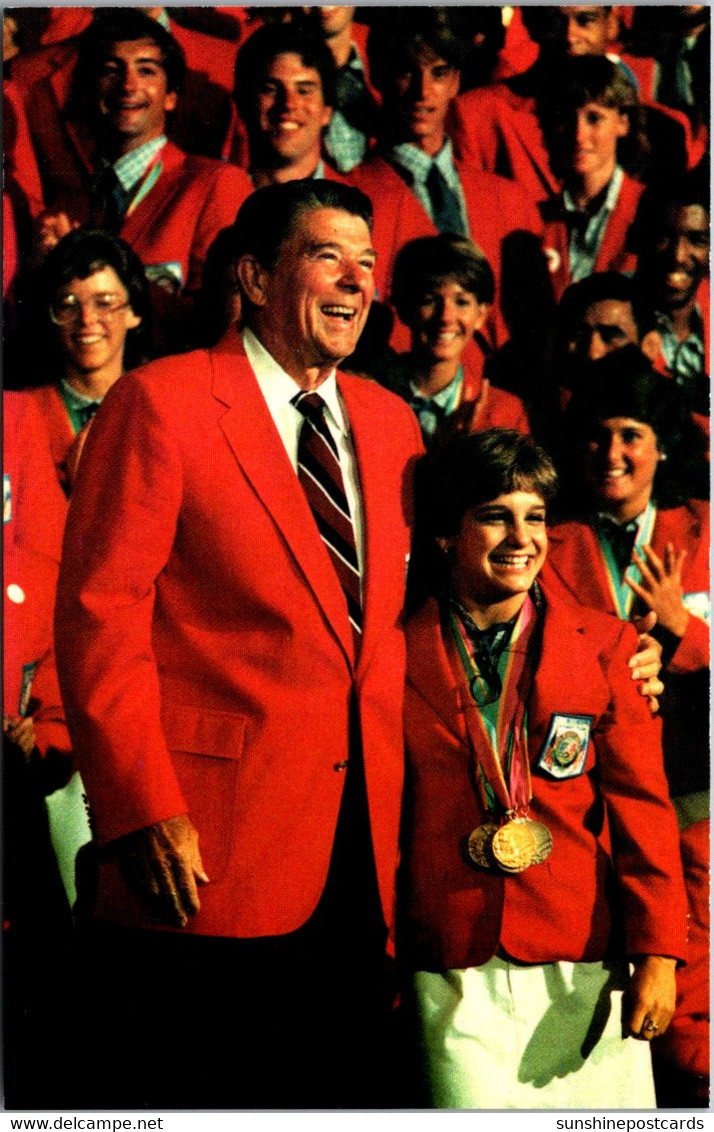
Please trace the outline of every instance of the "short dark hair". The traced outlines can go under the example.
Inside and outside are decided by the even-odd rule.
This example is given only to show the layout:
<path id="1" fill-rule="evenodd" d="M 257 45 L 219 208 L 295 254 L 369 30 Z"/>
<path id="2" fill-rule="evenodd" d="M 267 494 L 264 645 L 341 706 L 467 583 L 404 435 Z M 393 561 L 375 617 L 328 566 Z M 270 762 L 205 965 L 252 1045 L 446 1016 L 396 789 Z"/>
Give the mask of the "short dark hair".
<path id="1" fill-rule="evenodd" d="M 542 5 L 535 6 L 524 5 L 521 10 L 522 22 L 530 38 L 540 46 L 546 45 L 560 40 L 566 27 L 566 22 L 558 6 Z M 612 6 L 598 5 L 600 12 L 612 12 Z"/>
<path id="2" fill-rule="evenodd" d="M 254 114 L 254 101 L 257 89 L 262 82 L 271 63 L 279 56 L 285 54 L 294 54 L 299 56 L 305 66 L 315 69 L 319 73 L 324 103 L 333 107 L 335 100 L 336 67 L 332 53 L 324 40 L 311 28 L 307 29 L 302 25 L 280 24 L 261 27 L 250 36 L 238 52 L 235 62 L 233 96 L 239 113 L 249 126 Z"/>
<path id="3" fill-rule="evenodd" d="M 604 420 L 617 417 L 628 418 L 649 426 L 655 434 L 659 450 L 668 458 L 658 464 L 653 487 L 653 499 L 659 506 L 678 506 L 693 494 L 701 494 L 705 461 L 705 440 L 702 431 L 693 421 L 685 398 L 675 382 L 655 371 L 638 347 L 629 345 L 593 362 L 583 363 L 582 372 L 566 412 L 563 433 L 568 439 L 567 461 L 570 474 L 565 478 L 582 493 L 579 459 L 582 446 Z"/>
<path id="4" fill-rule="evenodd" d="M 466 512 L 503 494 L 518 491 L 532 492 L 541 496 L 547 505 L 553 500 L 557 491 L 557 475 L 551 456 L 529 436 L 510 429 L 492 428 L 478 433 L 458 435 L 436 450 L 431 450 L 417 465 L 416 494 L 418 512 L 423 532 L 428 530 L 432 537 L 449 537 L 457 535 Z"/>
<path id="5" fill-rule="evenodd" d="M 629 169 L 634 171 L 647 149 L 644 113 L 637 90 L 622 68 L 605 56 L 586 55 L 566 58 L 546 79 L 538 96 L 538 112 L 547 142 L 552 150 L 551 160 L 558 175 L 562 172 L 556 168 L 558 157 L 558 146 L 552 143 L 567 114 L 592 102 L 627 115 L 629 122 L 629 133 L 618 140 L 617 151 L 618 161 Z"/>
<path id="6" fill-rule="evenodd" d="M 451 234 L 440 234 L 432 237 L 421 237 L 407 243 L 399 252 L 395 262 L 391 291 L 391 300 L 403 322 L 408 326 L 413 317 L 415 308 L 424 293 L 432 287 L 448 279 L 453 279 L 466 291 L 476 296 L 479 302 L 492 303 L 495 291 L 494 274 L 485 256 L 478 247 L 467 238 Z"/>
<path id="7" fill-rule="evenodd" d="M 131 247 L 118 237 L 104 231 L 78 228 L 64 236 L 47 255 L 37 274 L 34 299 L 48 329 L 51 325 L 49 315 L 50 307 L 60 289 L 75 279 L 85 279 L 106 267 L 112 268 L 126 289 L 131 309 L 142 320 L 139 326 L 128 332 L 126 342 L 126 369 L 146 359 L 145 344 L 149 336 L 151 319 L 151 304 L 149 288 L 141 261 Z"/>
<path id="8" fill-rule="evenodd" d="M 641 289 L 632 278 L 614 270 L 605 272 L 596 272 L 582 280 L 570 285 L 562 296 L 558 309 L 558 318 L 561 329 L 567 333 L 571 325 L 583 318 L 588 308 L 594 304 L 610 300 L 630 305 L 640 341 L 650 331 L 656 328 L 657 321 L 653 305 L 647 301 Z"/>
<path id="9" fill-rule="evenodd" d="M 638 254 L 648 249 L 653 233 L 660 232 L 667 221 L 668 210 L 672 207 L 686 207 L 698 205 L 710 216 L 710 180 L 705 161 L 694 169 L 671 178 L 661 179 L 655 184 L 648 186 L 640 199 L 635 219 L 628 235 L 628 245 Z"/>
<path id="10" fill-rule="evenodd" d="M 167 91 L 181 93 L 185 85 L 186 65 L 183 50 L 172 34 L 138 8 L 101 8 L 95 10 L 92 22 L 79 37 L 79 54 L 72 81 L 72 106 L 87 105 L 87 99 L 94 91 L 101 67 L 112 46 L 117 43 L 147 39 L 153 42 L 160 50 L 162 65 L 166 74 Z"/>
<path id="11" fill-rule="evenodd" d="M 475 433 L 454 435 L 441 447 L 430 450 L 417 464 L 415 472 L 415 523 L 412 556 L 408 578 L 406 609 L 408 615 L 416 611 L 427 596 L 442 594 L 448 583 L 449 567 L 445 556 L 436 543 L 437 538 L 451 538 L 458 535 L 465 514 L 472 509 L 513 491 L 536 492 L 548 506 L 556 495 L 558 483 L 555 467 L 548 453 L 530 437 L 510 429 L 494 428 Z"/>
<path id="12" fill-rule="evenodd" d="M 370 31 L 367 43 L 367 52 L 371 78 L 378 90 L 382 91 L 403 65 L 407 56 L 428 48 L 460 72 L 466 62 L 472 43 L 467 11 L 452 7 L 404 7 L 380 11 L 380 19 Z"/>
<path id="13" fill-rule="evenodd" d="M 236 262 L 244 255 L 253 255 L 265 269 L 272 271 L 278 262 L 282 248 L 301 215 L 320 209 L 338 209 L 362 218 L 371 232 L 373 215 L 371 201 L 362 191 L 339 182 L 316 179 L 304 179 L 262 187 L 251 194 L 241 206 L 232 229 L 232 241 Z"/>

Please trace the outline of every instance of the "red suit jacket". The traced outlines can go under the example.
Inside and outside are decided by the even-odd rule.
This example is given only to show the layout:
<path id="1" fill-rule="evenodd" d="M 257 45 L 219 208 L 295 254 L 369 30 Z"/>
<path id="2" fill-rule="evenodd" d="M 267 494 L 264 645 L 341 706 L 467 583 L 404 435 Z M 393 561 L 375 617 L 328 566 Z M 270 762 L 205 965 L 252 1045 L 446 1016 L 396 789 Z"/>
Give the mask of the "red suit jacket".
<path id="1" fill-rule="evenodd" d="M 560 183 L 551 170 L 549 155 L 537 116 L 535 96 L 519 92 L 519 81 L 512 83 L 501 82 L 467 92 L 456 99 L 453 105 L 452 139 L 459 155 L 485 171 L 500 174 L 519 183 L 530 200 L 536 203 L 559 191 Z"/>
<path id="2" fill-rule="evenodd" d="M 494 272 L 496 283 L 496 302 L 489 335 L 499 345 L 509 336 L 500 312 L 499 291 L 504 265 L 508 271 L 507 259 L 510 253 L 510 245 L 517 234 L 541 236 L 542 224 L 536 209 L 517 186 L 503 178 L 483 172 L 472 163 L 458 162 L 457 166 L 463 189 L 471 237 L 486 256 Z M 415 208 L 425 218 L 431 230 L 418 235 L 435 235 L 436 229 L 409 187 L 384 158 L 373 154 L 349 175 L 375 201 L 375 210 L 380 209 L 389 220 L 389 226 L 396 250 L 414 236 L 395 230 L 395 217 L 407 209 L 413 216 Z M 400 212 L 393 211 L 396 205 Z"/>
<path id="3" fill-rule="evenodd" d="M 48 439 L 44 423 L 32 398 L 25 393 L 7 392 L 3 394 L 4 551 L 3 558 L 4 590 L 3 675 L 4 711 L 11 715 L 33 715 L 38 748 L 44 757 L 51 751 L 61 753 L 68 762 L 70 746 L 59 690 L 52 646 L 52 620 L 64 522 L 68 505 L 58 483 L 49 453 Z"/>
<path id="4" fill-rule="evenodd" d="M 23 394 L 33 401 L 43 419 L 49 443 L 49 451 L 59 484 L 66 491 L 65 459 L 68 451 L 75 438 L 72 424 L 59 388 L 56 384 L 49 384 L 25 390 Z"/>
<path id="5" fill-rule="evenodd" d="M 366 380 L 338 375 L 354 442 L 365 515 L 366 559 L 363 638 L 357 663 L 344 594 L 234 328 L 215 349 L 164 359 L 124 376 L 108 393 L 92 426 L 73 491 L 59 589 L 56 628 L 58 667 L 78 760 L 102 843 L 185 811 L 197 827 L 209 885 L 201 890 L 201 910 L 189 927 L 196 933 L 248 937 L 295 931 L 314 911 L 325 884 L 342 793 L 351 724 L 359 717 L 375 858 L 385 918 L 391 924 L 403 771 L 402 712 L 405 651 L 401 614 L 410 541 L 412 462 L 422 447 L 415 418 L 399 399 Z M 100 876 L 99 915 L 135 924 L 146 922 L 110 863 Z"/>
<path id="6" fill-rule="evenodd" d="M 709 663 L 709 629 L 704 620 L 690 614 L 685 634 L 668 665 L 662 704 L 665 759 L 673 795 L 708 788 L 709 722 L 707 686 Z M 551 589 L 591 607 L 616 614 L 595 530 L 588 522 L 569 522 L 556 525 L 550 535 L 550 550 L 543 573 Z M 682 579 L 684 594 L 710 595 L 709 569 L 709 503 L 693 500 L 687 506 L 658 511 L 652 539 L 652 547 L 661 556 L 670 540 L 678 550 L 686 549 Z"/>
<path id="7" fill-rule="evenodd" d="M 637 264 L 637 258 L 627 247 L 628 232 L 635 218 L 639 201 L 645 187 L 625 173 L 617 202 L 607 224 L 594 267 L 594 272 L 616 271 L 626 274 L 633 274 Z M 539 208 L 544 221 L 543 244 L 548 260 L 556 299 L 559 301 L 570 282 L 568 247 L 568 228 L 562 217 L 562 199 L 558 196 L 543 202 Z"/>
<path id="8" fill-rule="evenodd" d="M 533 787 L 531 816 L 549 827 L 554 846 L 548 860 L 513 876 L 495 875 L 466 863 L 462 841 L 486 818 L 473 783 L 472 759 L 456 684 L 442 640 L 437 603 L 432 598 L 407 625 L 408 671 L 405 705 L 405 728 L 408 758 L 402 942 L 411 968 L 438 970 L 482 965 L 501 947 L 514 959 L 528 963 L 600 959 L 616 950 L 629 954 L 658 954 L 685 957 L 686 907 L 678 849 L 678 834 L 662 765 L 659 727 L 631 681 L 627 661 L 636 648 L 635 630 L 601 614 L 552 598 L 546 593 L 542 648 L 528 704 L 528 737 Z M 591 740 L 582 774 L 557 780 L 537 767 L 554 714 L 592 716 Z"/>

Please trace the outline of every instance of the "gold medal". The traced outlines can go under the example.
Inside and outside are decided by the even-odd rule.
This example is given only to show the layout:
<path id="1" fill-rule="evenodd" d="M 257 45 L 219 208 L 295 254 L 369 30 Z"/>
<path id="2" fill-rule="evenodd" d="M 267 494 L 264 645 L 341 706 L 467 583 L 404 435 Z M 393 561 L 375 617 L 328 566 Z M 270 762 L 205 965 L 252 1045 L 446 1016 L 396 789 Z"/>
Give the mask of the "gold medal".
<path id="1" fill-rule="evenodd" d="M 523 818 L 518 818 L 508 822 L 497 830 L 493 837 L 490 848 L 496 863 L 506 873 L 519 873 L 533 865 L 543 862 L 551 852 L 552 840 L 549 830 L 541 823 Z"/>
<path id="2" fill-rule="evenodd" d="M 488 869 L 493 868 L 494 860 L 491 850 L 493 838 L 499 827 L 494 823 L 487 823 L 476 828 L 468 838 L 468 852 L 472 862 L 480 867 Z"/>

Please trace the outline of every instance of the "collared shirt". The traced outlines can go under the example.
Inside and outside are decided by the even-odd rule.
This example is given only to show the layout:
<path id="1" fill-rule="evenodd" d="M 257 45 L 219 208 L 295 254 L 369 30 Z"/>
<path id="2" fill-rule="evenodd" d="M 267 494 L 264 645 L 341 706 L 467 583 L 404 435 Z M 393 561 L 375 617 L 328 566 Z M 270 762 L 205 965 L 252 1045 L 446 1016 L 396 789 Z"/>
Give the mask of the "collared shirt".
<path id="1" fill-rule="evenodd" d="M 455 165 L 451 141 L 447 138 L 439 153 L 434 159 L 411 143 L 402 143 L 389 147 L 384 153 L 385 158 L 392 164 L 398 166 L 401 173 L 405 174 L 414 194 L 431 219 L 434 220 L 431 198 L 426 184 L 432 164 L 436 164 L 450 189 L 455 193 L 459 203 L 464 231 L 470 237 L 470 231 L 464 195 L 458 171 Z"/>
<path id="2" fill-rule="evenodd" d="M 242 333 L 244 348 L 269 411 L 291 463 L 297 474 L 298 439 L 304 416 L 291 402 L 301 388 L 281 367 L 248 327 Z M 364 518 L 358 469 L 347 416 L 337 385 L 334 370 L 316 390 L 326 403 L 325 417 L 328 427 L 337 444 L 345 488 L 354 527 L 356 548 L 361 575 L 364 571 Z"/>
<path id="3" fill-rule="evenodd" d="M 64 379 L 60 379 L 60 392 L 68 412 L 74 433 L 77 434 L 86 423 L 95 414 L 101 403 L 101 398 L 90 398 L 78 391 Z"/>
<path id="4" fill-rule="evenodd" d="M 324 134 L 325 149 L 338 170 L 343 173 L 347 173 L 362 161 L 367 151 L 368 138 L 358 127 L 350 123 L 339 108 L 334 106 L 330 122 Z M 352 43 L 348 61 L 338 72 L 338 85 L 340 75 L 349 72 L 348 76 L 354 84 L 362 87 L 368 97 L 364 73 L 364 65 L 356 45 Z"/>
<path id="5" fill-rule="evenodd" d="M 578 209 L 568 189 L 563 189 L 562 200 L 569 229 L 569 265 L 571 282 L 578 282 L 593 273 L 609 219 L 617 204 L 623 181 L 624 175 L 622 168 L 617 165 L 599 208 L 591 215 Z"/>
<path id="6" fill-rule="evenodd" d="M 123 155 L 113 163 L 113 167 L 124 193 L 128 195 L 141 180 L 153 159 L 166 143 L 167 139 L 165 135 L 161 135 L 151 140 Z"/>
<path id="7" fill-rule="evenodd" d="M 463 381 L 463 367 L 459 366 L 457 373 L 453 380 L 446 386 L 433 395 L 428 397 L 421 394 L 418 388 L 413 382 L 409 380 L 407 401 L 419 420 L 420 427 L 425 438 L 431 438 L 440 422 L 454 410 L 459 400 Z"/>
<path id="8" fill-rule="evenodd" d="M 694 379 L 703 374 L 705 369 L 704 328 L 701 310 L 696 306 L 690 322 L 690 331 L 685 339 L 680 340 L 668 315 L 663 312 L 656 312 L 657 326 L 660 336 L 662 354 L 669 370 L 678 385 L 685 387 Z"/>

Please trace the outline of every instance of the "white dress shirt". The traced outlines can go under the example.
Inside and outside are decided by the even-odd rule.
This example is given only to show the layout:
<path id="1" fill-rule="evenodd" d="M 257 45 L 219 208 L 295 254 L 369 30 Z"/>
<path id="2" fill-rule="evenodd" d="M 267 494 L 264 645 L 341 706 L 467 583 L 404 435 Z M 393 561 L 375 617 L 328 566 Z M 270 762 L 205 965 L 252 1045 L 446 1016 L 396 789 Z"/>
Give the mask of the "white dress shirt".
<path id="1" fill-rule="evenodd" d="M 250 329 L 245 328 L 242 333 L 244 348 L 267 406 L 296 474 L 299 432 L 304 420 L 303 414 L 290 402 L 301 389 L 273 358 Z M 335 369 L 316 390 L 326 403 L 325 419 L 337 445 L 345 489 L 353 524 L 360 575 L 364 576 L 364 519 L 359 474 L 346 411 L 337 386 Z"/>

